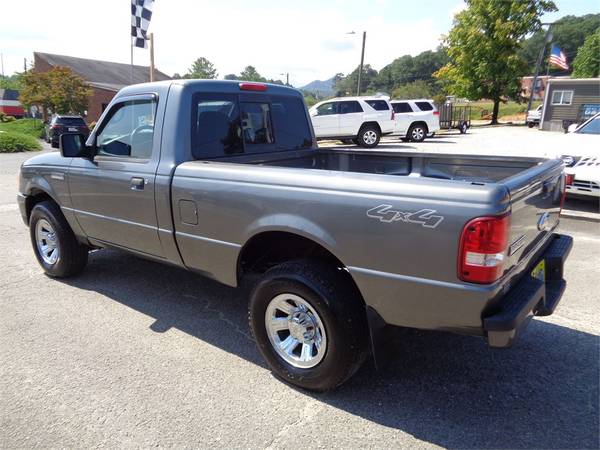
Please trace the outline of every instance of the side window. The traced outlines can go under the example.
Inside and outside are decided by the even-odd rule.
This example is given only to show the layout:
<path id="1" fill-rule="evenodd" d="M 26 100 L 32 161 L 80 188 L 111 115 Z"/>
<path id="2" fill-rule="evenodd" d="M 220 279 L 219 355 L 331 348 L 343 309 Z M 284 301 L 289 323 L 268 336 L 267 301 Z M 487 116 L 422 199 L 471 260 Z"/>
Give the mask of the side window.
<path id="1" fill-rule="evenodd" d="M 400 102 L 398 103 L 393 103 L 392 105 L 395 113 L 410 113 L 414 111 L 410 105 L 410 104 L 404 102 Z"/>
<path id="2" fill-rule="evenodd" d="M 192 153 L 195 159 L 199 159 L 243 153 L 242 133 L 239 108 L 236 95 L 230 94 L 200 93 L 194 95 L 192 105 Z"/>
<path id="3" fill-rule="evenodd" d="M 330 102 L 320 105 L 317 109 L 317 115 L 320 116 L 338 114 L 338 106 L 336 102 Z"/>
<path id="4" fill-rule="evenodd" d="M 384 111 L 389 110 L 388 104 L 386 101 L 382 100 L 366 100 L 365 102 L 374 109 L 378 111 Z"/>
<path id="5" fill-rule="evenodd" d="M 358 101 L 343 101 L 339 103 L 339 114 L 359 113 L 364 111 Z"/>
<path id="6" fill-rule="evenodd" d="M 573 93 L 573 91 L 561 90 L 557 90 L 553 92 L 552 97 L 552 104 L 555 105 L 571 105 L 572 101 Z"/>
<path id="7" fill-rule="evenodd" d="M 600 134 L 600 118 L 595 118 L 589 122 L 577 132 L 587 134 Z"/>
<path id="8" fill-rule="evenodd" d="M 152 153 L 152 149 L 156 102 L 152 100 L 133 100 L 117 104 L 110 113 L 108 120 L 97 136 L 97 143 L 98 155 L 125 157 L 144 159 L 149 159 Z"/>
<path id="9" fill-rule="evenodd" d="M 415 102 L 415 103 L 420 110 L 423 111 L 431 111 L 434 109 L 430 102 L 420 101 L 419 102 Z"/>
<path id="10" fill-rule="evenodd" d="M 271 120 L 270 107 L 269 103 L 241 103 L 242 123 L 242 131 L 245 144 L 250 145 L 261 145 L 274 143 L 273 134 L 273 130 Z M 247 151 L 253 151 L 250 147 Z"/>

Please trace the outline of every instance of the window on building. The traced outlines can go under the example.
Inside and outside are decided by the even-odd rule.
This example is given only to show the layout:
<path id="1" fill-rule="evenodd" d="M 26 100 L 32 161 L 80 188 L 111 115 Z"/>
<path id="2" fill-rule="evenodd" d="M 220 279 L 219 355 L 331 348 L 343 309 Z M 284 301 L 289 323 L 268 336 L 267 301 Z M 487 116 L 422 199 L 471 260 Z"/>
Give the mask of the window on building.
<path id="1" fill-rule="evenodd" d="M 573 92 L 572 90 L 555 90 L 552 95 L 552 105 L 572 105 Z"/>

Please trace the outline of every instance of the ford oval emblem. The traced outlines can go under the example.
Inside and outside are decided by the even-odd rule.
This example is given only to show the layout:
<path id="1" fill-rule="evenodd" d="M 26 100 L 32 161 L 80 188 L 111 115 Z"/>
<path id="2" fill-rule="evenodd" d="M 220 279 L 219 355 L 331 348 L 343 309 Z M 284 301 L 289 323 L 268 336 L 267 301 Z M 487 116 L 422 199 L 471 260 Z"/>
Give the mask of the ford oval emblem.
<path id="1" fill-rule="evenodd" d="M 540 217 L 537 224 L 537 227 L 539 231 L 543 231 L 547 228 L 548 224 L 549 214 L 548 212 L 544 212 Z"/>

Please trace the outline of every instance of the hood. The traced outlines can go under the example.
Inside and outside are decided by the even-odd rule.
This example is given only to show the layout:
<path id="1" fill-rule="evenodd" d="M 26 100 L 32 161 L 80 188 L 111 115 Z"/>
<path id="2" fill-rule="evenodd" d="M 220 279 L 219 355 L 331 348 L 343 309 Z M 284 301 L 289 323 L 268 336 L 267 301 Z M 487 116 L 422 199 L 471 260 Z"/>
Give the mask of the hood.
<path id="1" fill-rule="evenodd" d="M 59 151 L 53 151 L 37 155 L 30 158 L 23 163 L 23 166 L 45 165 L 46 166 L 64 166 L 69 164 L 72 158 L 64 158 Z"/>
<path id="2" fill-rule="evenodd" d="M 600 157 L 596 156 L 588 156 L 586 157 L 582 157 L 575 166 L 571 167 L 569 171 L 575 175 L 575 179 L 589 181 L 600 182 Z"/>

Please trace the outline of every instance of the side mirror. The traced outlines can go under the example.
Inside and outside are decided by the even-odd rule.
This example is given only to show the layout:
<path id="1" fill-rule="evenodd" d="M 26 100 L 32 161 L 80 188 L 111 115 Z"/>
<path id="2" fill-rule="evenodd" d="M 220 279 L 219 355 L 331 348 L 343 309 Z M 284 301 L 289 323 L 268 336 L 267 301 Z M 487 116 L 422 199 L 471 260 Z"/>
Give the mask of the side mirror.
<path id="1" fill-rule="evenodd" d="M 89 148 L 85 144 L 86 137 L 82 134 L 74 133 L 67 133 L 59 135 L 59 147 L 62 157 L 89 157 Z"/>

